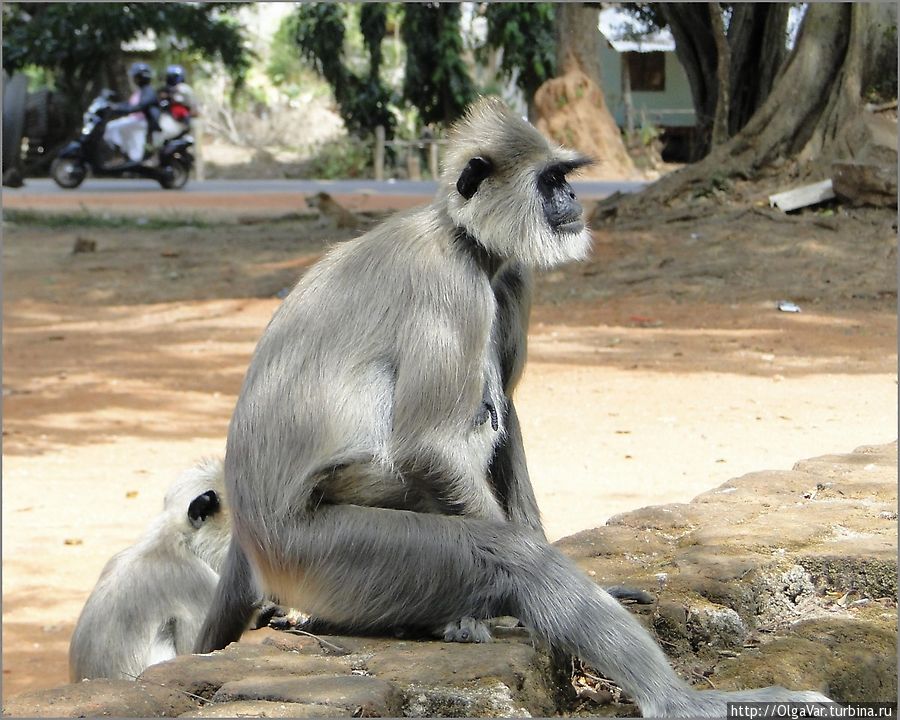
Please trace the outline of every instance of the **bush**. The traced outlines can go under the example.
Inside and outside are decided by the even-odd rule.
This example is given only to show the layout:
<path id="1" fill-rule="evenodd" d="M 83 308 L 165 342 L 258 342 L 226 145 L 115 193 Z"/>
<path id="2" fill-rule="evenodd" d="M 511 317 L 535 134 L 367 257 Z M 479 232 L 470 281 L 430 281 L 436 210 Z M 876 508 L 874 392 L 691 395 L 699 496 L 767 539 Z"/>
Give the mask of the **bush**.
<path id="1" fill-rule="evenodd" d="M 373 176 L 373 139 L 363 139 L 353 136 L 348 136 L 326 142 L 319 146 L 309 163 L 309 176 L 321 179 L 360 178 Z"/>

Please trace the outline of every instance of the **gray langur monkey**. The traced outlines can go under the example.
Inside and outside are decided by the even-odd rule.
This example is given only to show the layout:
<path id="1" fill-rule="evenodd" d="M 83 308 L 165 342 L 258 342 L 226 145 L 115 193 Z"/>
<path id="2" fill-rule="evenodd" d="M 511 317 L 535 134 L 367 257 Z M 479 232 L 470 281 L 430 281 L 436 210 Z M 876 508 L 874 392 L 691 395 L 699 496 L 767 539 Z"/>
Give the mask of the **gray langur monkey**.
<path id="1" fill-rule="evenodd" d="M 76 682 L 86 678 L 134 679 L 148 666 L 191 651 L 214 596 L 220 570 L 230 542 L 230 520 L 224 504 L 221 460 L 205 460 L 181 475 L 166 493 L 163 509 L 136 544 L 116 554 L 106 564 L 78 619 L 69 647 L 70 680 Z"/>
<path id="2" fill-rule="evenodd" d="M 454 129 L 436 199 L 427 206 L 395 216 L 359 238 L 340 245 L 309 270 L 275 313 L 251 360 L 229 428 L 225 465 L 226 490 L 232 506 L 233 539 L 214 603 L 197 644 L 197 652 L 209 652 L 238 639 L 250 615 L 257 585 L 280 603 L 303 608 L 320 620 L 358 632 L 383 631 L 398 627 L 434 628 L 504 615 L 517 617 L 542 641 L 595 667 L 632 696 L 645 716 L 725 716 L 728 701 L 828 701 L 822 694 L 773 688 L 733 692 L 697 691 L 680 679 L 650 635 L 630 613 L 545 540 L 527 468 L 512 394 L 524 366 L 532 269 L 584 258 L 591 238 L 566 175 L 589 161 L 574 152 L 551 145 L 537 130 L 494 99 L 478 102 Z"/>

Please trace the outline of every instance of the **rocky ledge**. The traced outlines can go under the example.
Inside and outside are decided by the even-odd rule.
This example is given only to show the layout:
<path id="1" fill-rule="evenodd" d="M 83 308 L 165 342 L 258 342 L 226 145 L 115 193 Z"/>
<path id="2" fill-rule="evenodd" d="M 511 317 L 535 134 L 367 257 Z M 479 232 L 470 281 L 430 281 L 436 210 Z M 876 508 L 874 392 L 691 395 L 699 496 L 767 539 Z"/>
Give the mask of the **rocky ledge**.
<path id="1" fill-rule="evenodd" d="M 688 503 L 650 507 L 614 517 L 606 526 L 563 539 L 557 544 L 601 585 L 624 584 L 649 591 L 656 599 L 652 604 L 631 607 L 641 621 L 653 632 L 681 673 L 698 686 L 726 689 L 773 684 L 820 690 L 839 701 L 885 701 L 897 698 L 897 447 L 895 443 L 797 462 L 793 470 L 757 472 L 730 481 Z M 148 669 L 138 681 L 93 680 L 10 698 L 2 711 L 5 716 L 234 717 L 512 716 L 565 714 L 628 715 L 636 710 L 614 687 L 588 669 L 535 649 L 522 630 L 498 628 L 496 642 L 483 645 L 352 637 L 315 638 L 264 630 L 220 652 L 204 656 L 184 656 Z"/>

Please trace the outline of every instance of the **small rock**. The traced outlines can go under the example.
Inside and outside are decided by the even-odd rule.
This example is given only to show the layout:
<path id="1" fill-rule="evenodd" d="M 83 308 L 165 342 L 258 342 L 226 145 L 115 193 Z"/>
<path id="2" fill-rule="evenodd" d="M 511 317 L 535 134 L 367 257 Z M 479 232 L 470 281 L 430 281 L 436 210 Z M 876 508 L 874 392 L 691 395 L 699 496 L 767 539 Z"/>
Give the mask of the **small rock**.
<path id="1" fill-rule="evenodd" d="M 196 700 L 176 690 L 152 684 L 125 680 L 95 679 L 48 690 L 31 691 L 6 700 L 3 707 L 3 715 L 15 717 L 93 717 L 103 716 L 148 718 L 153 717 L 176 716 L 196 708 L 198 704 Z"/>
<path id="2" fill-rule="evenodd" d="M 362 706 L 369 706 L 381 716 L 397 717 L 402 704 L 402 696 L 392 684 L 376 678 L 350 675 L 345 676 L 271 677 L 267 675 L 256 675 L 224 684 L 213 696 L 213 702 L 241 700 L 261 700 L 322 705 L 355 709 Z"/>
<path id="3" fill-rule="evenodd" d="M 276 702 L 270 701 L 245 700 L 222 703 L 210 703 L 196 710 L 184 714 L 179 717 L 204 718 L 230 718 L 253 717 L 290 718 L 346 717 L 348 713 L 345 709 L 312 704 Z"/>
<path id="4" fill-rule="evenodd" d="M 72 249 L 72 254 L 75 254 L 91 252 L 95 252 L 97 248 L 97 244 L 96 240 L 79 236 L 76 239 Z"/>

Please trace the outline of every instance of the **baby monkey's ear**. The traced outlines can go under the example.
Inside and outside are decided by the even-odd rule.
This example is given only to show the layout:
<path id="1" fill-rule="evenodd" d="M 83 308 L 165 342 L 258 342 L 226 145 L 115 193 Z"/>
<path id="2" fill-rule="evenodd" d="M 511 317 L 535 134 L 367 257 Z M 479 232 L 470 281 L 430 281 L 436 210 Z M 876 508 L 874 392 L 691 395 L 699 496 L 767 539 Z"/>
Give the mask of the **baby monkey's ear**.
<path id="1" fill-rule="evenodd" d="M 193 527 L 198 528 L 204 523 L 207 518 L 220 510 L 220 502 L 217 493 L 213 490 L 209 490 L 195 498 L 190 504 L 187 512 L 190 523 Z"/>
<path id="2" fill-rule="evenodd" d="M 489 159 L 479 156 L 470 159 L 457 180 L 456 187 L 461 196 L 469 200 L 475 193 L 483 180 L 489 176 L 493 170 L 493 164 Z"/>

